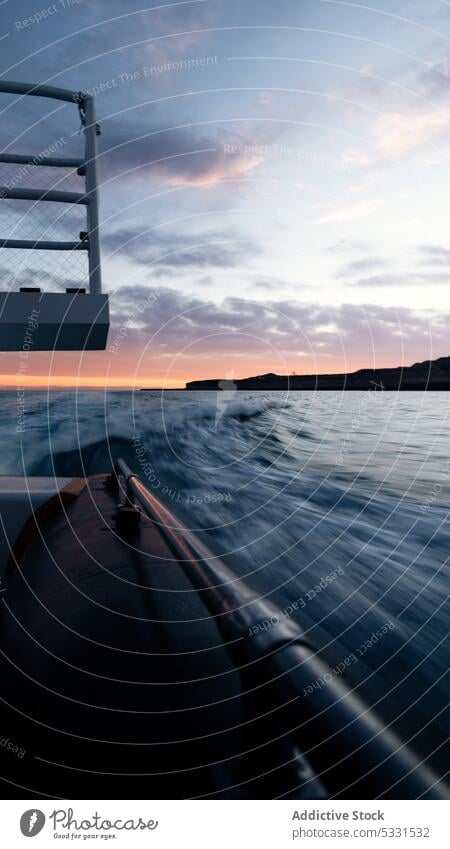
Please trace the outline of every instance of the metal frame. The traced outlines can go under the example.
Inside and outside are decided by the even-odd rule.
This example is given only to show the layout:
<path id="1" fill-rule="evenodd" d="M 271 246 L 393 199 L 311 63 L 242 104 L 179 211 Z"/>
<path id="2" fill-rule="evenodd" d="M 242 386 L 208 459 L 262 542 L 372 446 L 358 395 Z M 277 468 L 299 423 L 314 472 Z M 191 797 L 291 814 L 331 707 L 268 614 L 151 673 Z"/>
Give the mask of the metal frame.
<path id="1" fill-rule="evenodd" d="M 267 711 L 266 733 L 270 742 L 279 734 L 281 739 L 293 738 L 332 798 L 407 798 L 450 799 L 450 790 L 428 766 L 390 729 L 385 727 L 383 723 L 341 677 L 336 677 L 310 644 L 296 623 L 282 614 L 273 604 L 261 599 L 168 510 L 144 485 L 123 460 L 118 459 L 112 481 L 119 490 L 123 478 L 126 509 L 130 510 L 136 504 L 156 525 L 193 585 L 197 589 L 220 630 L 223 640 L 241 675 L 247 724 L 251 734 Z M 267 770 L 267 741 L 253 737 L 259 774 Z M 305 696 L 305 689 L 318 680 L 324 683 Z M 274 627 L 264 627 L 265 623 L 275 623 Z"/>
<path id="2" fill-rule="evenodd" d="M 86 240 L 79 242 L 61 242 L 39 241 L 14 239 L 2 240 L 0 238 L 0 248 L 32 249 L 35 250 L 57 251 L 88 250 L 89 246 Z"/>
<path id="3" fill-rule="evenodd" d="M 64 167 L 76 169 L 80 169 L 84 167 L 84 159 L 76 159 L 56 157 L 45 157 L 29 155 L 10 154 L 0 153 L 0 163 L 7 164 L 39 165 L 47 167 Z"/>
<path id="4" fill-rule="evenodd" d="M 85 141 L 85 160 L 69 158 L 29 156 L 0 153 L 0 163 L 29 164 L 48 167 L 75 168 L 85 179 L 85 193 L 8 188 L 0 186 L 0 198 L 54 202 L 87 205 L 87 237 L 79 242 L 45 241 L 37 242 L 13 239 L 0 240 L 0 247 L 15 249 L 19 248 L 45 250 L 88 250 L 89 260 L 89 287 L 91 294 L 100 294 L 102 290 L 99 230 L 97 162 L 97 136 L 101 133 L 96 121 L 94 97 L 86 93 L 70 91 L 52 86 L 0 81 L 0 93 L 50 98 L 72 103 L 78 107 L 84 127 Z"/>

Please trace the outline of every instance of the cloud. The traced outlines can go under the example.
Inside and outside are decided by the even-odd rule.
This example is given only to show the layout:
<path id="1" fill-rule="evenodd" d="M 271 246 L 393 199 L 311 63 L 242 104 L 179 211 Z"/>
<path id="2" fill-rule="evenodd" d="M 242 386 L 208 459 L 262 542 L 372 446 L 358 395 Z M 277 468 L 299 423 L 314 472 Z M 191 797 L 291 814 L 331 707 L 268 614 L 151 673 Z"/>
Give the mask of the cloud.
<path id="1" fill-rule="evenodd" d="M 338 95 L 350 101 L 349 108 L 353 108 L 357 120 L 361 119 L 362 107 L 366 116 L 365 140 L 360 146 L 348 148 L 343 158 L 350 167 L 371 168 L 405 157 L 423 148 L 434 148 L 440 139 L 447 136 L 450 120 L 448 112 L 449 100 L 450 58 L 447 52 L 433 64 L 404 62 L 403 68 L 395 67 L 385 69 L 381 76 L 372 75 L 370 71 L 339 90 Z"/>
<path id="2" fill-rule="evenodd" d="M 388 269 L 388 263 L 381 259 L 370 256 L 359 258 L 349 263 L 334 276 L 338 279 L 349 279 L 349 285 L 361 288 L 382 288 L 417 287 L 431 285 L 450 285 L 450 273 L 445 270 L 445 266 L 450 263 L 450 249 L 437 245 L 421 245 L 416 248 L 419 256 L 419 269 L 413 268 L 409 271 L 393 272 Z M 354 276 L 358 276 L 358 279 L 351 281 Z M 423 270 L 425 265 L 428 270 Z"/>
<path id="3" fill-rule="evenodd" d="M 436 285 L 449 285 L 450 281 L 450 274 L 444 272 L 440 273 L 436 272 L 423 273 L 414 271 L 408 274 L 393 274 L 375 275 L 361 279 L 350 285 L 363 288 L 394 287 L 422 286 L 435 284 Z"/>
<path id="4" fill-rule="evenodd" d="M 325 213 L 315 220 L 315 223 L 323 223 L 332 222 L 343 223 L 368 216 L 378 209 L 380 202 L 376 200 L 370 200 L 368 201 L 363 201 L 336 207 Z"/>
<path id="5" fill-rule="evenodd" d="M 146 4 L 139 0 L 99 0 L 94 3 L 73 1 L 42 7 L 51 9 L 51 13 L 39 19 L 42 10 L 29 0 L 23 0 L 19 8 L 17 3 L 2 3 L 2 15 L 5 31 L 10 31 L 11 37 L 2 42 L 3 68 L 7 70 L 9 64 L 17 66 L 21 72 L 7 74 L 12 78 L 28 77 L 45 80 L 56 71 L 73 65 L 79 81 L 82 77 L 86 88 L 95 81 L 88 79 L 92 72 L 92 58 L 96 59 L 95 64 L 103 62 L 102 53 L 113 51 L 111 60 L 117 68 L 119 63 L 129 65 L 131 57 L 140 57 L 144 62 L 164 50 L 166 57 L 178 57 L 208 39 L 208 34 L 200 31 L 218 23 L 224 0 L 192 0 Z M 21 73 L 28 63 L 33 65 L 35 73 Z M 31 24 L 20 27 L 20 22 L 31 17 Z M 14 37 L 20 38 L 20 49 Z M 32 63 L 27 57 L 31 52 Z"/>
<path id="6" fill-rule="evenodd" d="M 432 148 L 434 154 L 434 144 L 448 129 L 450 122 L 449 116 L 438 110 L 423 111 L 412 106 L 405 109 L 381 115 L 376 119 L 371 128 L 371 142 L 362 149 L 352 148 L 345 153 L 344 160 L 350 167 L 369 168 L 376 167 L 388 162 L 399 159 L 425 147 Z"/>
<path id="7" fill-rule="evenodd" d="M 373 270 L 380 269 L 386 266 L 386 261 L 375 257 L 364 257 L 366 258 L 357 259 L 349 263 L 335 275 L 336 279 L 345 278 L 364 272 L 369 272 Z"/>
<path id="8" fill-rule="evenodd" d="M 416 81 L 416 85 L 422 96 L 429 100 L 433 101 L 441 97 L 448 99 L 450 78 L 450 58 L 448 52 L 424 69 L 422 68 L 417 75 Z M 449 10 L 447 10 L 447 17 L 450 13 Z"/>
<path id="9" fill-rule="evenodd" d="M 383 159 L 392 159 L 401 157 L 410 152 L 430 143 L 449 126 L 449 117 L 438 110 L 415 113 L 412 109 L 381 116 L 377 121 L 375 129 L 376 144 L 379 153 Z"/>
<path id="10" fill-rule="evenodd" d="M 180 110 L 171 101 L 150 107 L 146 101 L 157 98 L 171 86 L 190 90 L 190 72 L 157 74 L 143 78 L 143 70 L 155 65 L 207 58 L 208 33 L 200 31 L 216 24 L 223 8 L 223 0 L 195 0 L 149 6 L 139 0 L 100 0 L 63 5 L 39 24 L 33 23 L 36 7 L 26 0 L 20 12 L 15 4 L 2 5 L 2 12 L 11 18 L 5 25 L 12 37 L 2 41 L 2 64 L 4 71 L 11 64 L 11 78 L 29 78 L 89 91 L 98 87 L 97 112 L 104 133 L 99 146 L 103 154 L 100 161 L 105 176 L 118 175 L 130 168 L 143 166 L 153 178 L 170 185 L 210 186 L 226 179 L 238 179 L 255 165 L 247 156 L 225 156 L 218 139 L 204 138 L 201 133 L 189 129 L 169 131 L 170 124 L 178 124 Z M 42 121 L 43 111 L 60 110 L 60 104 L 29 97 L 25 108 L 7 110 L 8 120 L 1 123 L 1 144 L 7 144 L 24 130 L 25 136 L 15 142 L 14 151 L 21 153 L 38 152 L 63 134 L 67 135 L 65 154 L 71 156 L 81 152 L 82 135 L 76 135 L 80 124 L 77 110 L 70 105 Z M 32 23 L 18 32 L 13 22 L 29 17 Z M 127 75 L 139 74 L 143 84 L 123 82 Z M 32 69 L 27 71 L 28 61 L 25 56 L 32 55 Z M 10 103 L 7 98 L 2 100 L 1 108 Z M 116 152 L 110 149 L 116 145 L 122 145 Z M 206 75 L 212 71 L 209 66 L 204 69 Z M 137 112 L 127 110 L 134 104 Z"/>
<path id="11" fill-rule="evenodd" d="M 168 167 L 166 162 L 162 167 L 156 167 L 157 178 L 168 185 L 187 185 L 207 188 L 221 183 L 228 180 L 234 181 L 244 176 L 251 171 L 263 161 L 263 157 L 255 155 L 250 157 L 239 154 L 230 155 L 225 153 L 223 148 L 218 147 L 208 152 L 208 158 L 202 160 L 200 172 L 194 173 L 191 169 L 188 173 L 183 166 L 178 168 Z"/>
<path id="12" fill-rule="evenodd" d="M 368 244 L 360 240 L 353 240 L 342 238 L 328 247 L 328 251 L 332 253 L 350 252 L 355 252 L 364 251 L 368 249 Z"/>
<path id="13" fill-rule="evenodd" d="M 283 289 L 290 288 L 292 284 L 274 277 L 260 277 L 252 283 L 253 287 L 260 290 L 270 292 L 278 292 Z"/>
<path id="14" fill-rule="evenodd" d="M 233 141 L 203 136 L 188 128 L 171 129 L 166 126 L 146 128 L 144 133 L 141 124 L 119 124 L 115 121 L 105 125 L 105 135 L 108 147 L 104 149 L 101 157 L 102 173 L 107 178 L 125 176 L 128 182 L 132 179 L 135 171 L 135 178 L 141 180 L 144 175 L 170 186 L 182 185 L 208 188 L 227 180 L 239 180 L 263 161 L 263 156 L 259 154 L 248 155 L 243 148 L 254 145 L 234 145 Z"/>
<path id="15" fill-rule="evenodd" d="M 450 250 L 449 248 L 437 245 L 425 245 L 419 246 L 418 250 L 421 255 L 421 263 L 432 266 L 441 266 L 448 263 L 450 264 Z"/>
<path id="16" fill-rule="evenodd" d="M 408 282 L 409 278 L 394 274 L 382 274 L 378 275 L 374 275 L 360 279 L 350 285 L 358 287 L 391 287 L 404 285 Z"/>
<path id="17" fill-rule="evenodd" d="M 242 239 L 242 235 L 209 233 L 186 236 L 159 233 L 158 231 L 140 232 L 130 227 L 104 235 L 102 242 L 107 249 L 120 252 L 121 257 L 126 256 L 138 265 L 146 266 L 153 264 L 166 271 L 194 268 L 234 268 L 247 264 L 250 258 L 260 253 L 260 247 L 256 242 Z"/>
<path id="18" fill-rule="evenodd" d="M 239 298 L 227 298 L 222 303 L 203 302 L 197 297 L 163 287 L 153 289 L 141 285 L 124 287 L 112 298 L 113 321 L 110 338 L 114 339 L 114 326 L 127 321 L 136 305 L 145 304 L 139 315 L 140 327 L 127 336 L 127 345 L 140 350 L 144 345 L 150 357 L 172 358 L 185 350 L 190 358 L 198 361 L 199 356 L 217 357 L 219 373 L 224 370 L 223 360 L 242 357 L 244 369 L 249 357 L 262 354 L 273 362 L 274 368 L 279 368 L 280 358 L 287 357 L 293 365 L 301 350 L 306 356 L 306 367 L 323 371 L 330 360 L 334 369 L 339 362 L 344 369 L 346 362 L 371 365 L 375 357 L 378 364 L 397 365 L 429 358 L 431 350 L 435 356 L 449 354 L 448 328 L 450 315 L 430 310 L 414 311 L 405 307 L 396 309 L 386 308 L 371 304 L 360 306 L 350 304 L 334 307 L 299 303 L 293 300 L 281 299 L 262 302 Z"/>

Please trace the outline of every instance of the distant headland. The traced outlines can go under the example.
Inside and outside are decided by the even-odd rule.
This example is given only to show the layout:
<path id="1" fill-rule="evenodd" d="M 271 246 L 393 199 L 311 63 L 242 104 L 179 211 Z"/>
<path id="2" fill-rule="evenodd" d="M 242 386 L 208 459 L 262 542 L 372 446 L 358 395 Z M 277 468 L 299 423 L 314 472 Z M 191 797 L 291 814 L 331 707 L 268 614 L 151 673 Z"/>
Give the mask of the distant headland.
<path id="1" fill-rule="evenodd" d="M 450 356 L 440 358 L 433 361 L 428 360 L 408 367 L 383 368 L 379 369 L 362 369 L 352 373 L 342 374 L 279 375 L 271 373 L 235 380 L 222 378 L 192 381 L 186 384 L 187 391 L 215 390 L 233 391 L 238 390 L 264 390 L 268 391 L 279 390 L 290 391 L 323 390 L 424 391 L 450 390 Z"/>

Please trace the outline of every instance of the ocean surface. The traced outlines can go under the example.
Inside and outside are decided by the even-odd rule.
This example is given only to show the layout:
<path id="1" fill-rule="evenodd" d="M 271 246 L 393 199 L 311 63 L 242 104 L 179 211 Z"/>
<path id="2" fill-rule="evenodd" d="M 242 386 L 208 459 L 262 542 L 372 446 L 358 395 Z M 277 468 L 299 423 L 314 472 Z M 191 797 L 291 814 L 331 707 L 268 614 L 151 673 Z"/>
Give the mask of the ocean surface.
<path id="1" fill-rule="evenodd" d="M 241 576 L 280 607 L 286 617 L 293 615 L 328 659 L 388 722 L 395 722 L 403 736 L 442 764 L 448 727 L 449 678 L 448 601 L 450 541 L 450 393 L 332 393 L 134 392 L 27 392 L 22 400 L 13 392 L 0 392 L 0 474 L 80 476 L 110 470 L 113 460 L 122 456 L 163 501 Z M 414 737 L 424 727 L 419 743 Z"/>

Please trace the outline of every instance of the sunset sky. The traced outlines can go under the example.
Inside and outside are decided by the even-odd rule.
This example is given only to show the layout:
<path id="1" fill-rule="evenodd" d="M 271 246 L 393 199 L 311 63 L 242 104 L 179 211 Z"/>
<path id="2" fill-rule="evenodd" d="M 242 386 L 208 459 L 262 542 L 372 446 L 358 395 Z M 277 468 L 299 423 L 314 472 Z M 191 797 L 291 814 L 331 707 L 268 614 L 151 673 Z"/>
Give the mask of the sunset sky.
<path id="1" fill-rule="evenodd" d="M 1 78 L 44 83 L 96 92 L 100 137 L 101 221 L 104 290 L 110 294 L 112 322 L 108 349 L 105 353 L 30 355 L 22 382 L 29 385 L 131 386 L 179 386 L 194 378 L 243 376 L 266 372 L 322 372 L 405 364 L 450 354 L 450 234 L 450 3 L 439 0 L 371 0 L 367 4 L 329 0 L 203 0 L 147 6 L 142 0 L 32 0 L 4 0 L 0 5 Z M 9 152 L 38 153 L 62 138 L 64 155 L 77 155 L 82 143 L 76 109 L 51 102 L 0 95 L 0 145 Z M 0 269 L 4 290 L 28 284 L 62 291 L 75 274 L 66 257 L 47 284 L 39 268 L 34 276 L 1 250 Z M 0 385 L 17 385 L 18 356 L 1 353 Z M 0 236 L 6 237 L 14 213 L 0 200 Z M 30 222 L 22 210 L 18 225 L 26 232 Z"/>

